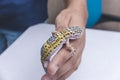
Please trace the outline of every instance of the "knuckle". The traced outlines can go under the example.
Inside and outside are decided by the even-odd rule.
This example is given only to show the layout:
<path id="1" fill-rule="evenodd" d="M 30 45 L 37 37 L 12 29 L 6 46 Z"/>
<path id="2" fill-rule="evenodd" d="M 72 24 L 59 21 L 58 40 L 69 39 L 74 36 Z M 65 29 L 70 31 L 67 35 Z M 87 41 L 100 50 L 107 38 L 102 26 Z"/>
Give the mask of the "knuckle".
<path id="1" fill-rule="evenodd" d="M 56 18 L 55 20 L 58 21 L 60 20 L 62 16 L 59 14 Z"/>
<path id="2" fill-rule="evenodd" d="M 52 71 L 53 67 L 50 63 L 47 68 L 47 71 L 50 72 Z"/>
<path id="3" fill-rule="evenodd" d="M 55 20 L 57 22 L 59 20 L 59 16 L 57 16 Z"/>
<path id="4" fill-rule="evenodd" d="M 60 23 L 61 22 L 59 17 L 58 16 L 55 20 L 55 22 L 58 26 Z"/>
<path id="5" fill-rule="evenodd" d="M 54 75 L 56 72 L 58 68 L 59 67 L 55 64 L 50 64 L 49 66 L 48 64 L 47 72 L 52 75 Z"/>
<path id="6" fill-rule="evenodd" d="M 47 70 L 50 71 L 52 71 L 54 68 L 55 64 L 51 63 L 49 63 Z"/>

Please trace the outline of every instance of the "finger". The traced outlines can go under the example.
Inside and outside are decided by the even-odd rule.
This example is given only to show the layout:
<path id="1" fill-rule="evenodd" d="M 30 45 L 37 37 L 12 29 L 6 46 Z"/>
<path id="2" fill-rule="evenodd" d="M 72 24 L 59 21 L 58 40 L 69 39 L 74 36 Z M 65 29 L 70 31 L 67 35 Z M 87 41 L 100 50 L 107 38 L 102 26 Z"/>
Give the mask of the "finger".
<path id="1" fill-rule="evenodd" d="M 67 60 L 67 57 L 66 56 L 69 56 L 66 54 L 63 56 L 63 54 L 60 54 L 55 59 L 51 61 L 51 63 L 49 65 L 51 66 L 48 66 L 48 71 L 50 74 L 55 74 L 55 72 L 57 71 L 58 68 L 60 67 L 61 64 L 66 60 Z M 66 26 L 68 26 L 69 20 L 71 18 L 69 16 L 65 16 L 65 14 L 64 13 L 61 13 L 60 15 L 57 16 L 57 18 L 56 18 L 56 26 L 57 28 L 56 29 L 57 31 L 62 31 L 63 29 L 65 29 Z M 58 58 L 59 56 L 63 57 L 61 59 L 60 58 Z M 66 51 L 65 50 L 62 51 L 65 53 Z M 55 60 L 56 62 L 54 62 Z M 58 58 L 58 59 L 57 59 Z M 61 60 L 62 59 L 62 60 Z M 64 60 L 64 61 L 63 60 Z M 54 68 L 54 69 L 53 69 Z"/>
<path id="2" fill-rule="evenodd" d="M 63 48 L 59 51 L 57 55 L 56 54 L 48 65 L 47 72 L 52 75 L 54 75 L 61 66 L 70 58 L 70 54 L 68 53 L 70 53 L 66 48 L 64 45 Z"/>
<path id="3" fill-rule="evenodd" d="M 81 58 L 79 58 L 77 63 L 75 64 L 77 65 L 70 70 L 62 75 L 58 80 L 64 80 L 68 78 L 70 76 L 71 76 L 74 71 L 78 69 L 76 68 L 78 68 L 81 61 Z"/>
<path id="4" fill-rule="evenodd" d="M 78 59 L 76 54 L 76 56 L 74 55 L 67 63 L 66 61 L 66 65 L 65 63 L 61 69 L 59 69 L 59 70 L 54 77 L 56 80 L 60 79 L 63 80 L 61 78 L 65 79 L 73 73 L 78 67 L 80 63 L 81 59 L 81 58 L 80 56 Z M 78 60 L 75 59 L 77 58 Z"/>
<path id="5" fill-rule="evenodd" d="M 78 47 L 82 47 L 81 48 L 77 48 L 76 54 L 69 59 L 57 72 L 54 77 L 56 78 L 56 79 L 60 77 L 67 72 L 71 70 L 72 67 L 74 71 L 75 70 L 78 69 L 76 67 L 77 66 L 81 63 L 79 62 L 80 60 L 81 62 L 81 58 L 83 50 L 85 43 L 84 45 L 85 38 L 81 38 L 83 39 L 81 40 L 82 42 L 81 41 L 79 45 L 81 45 Z M 77 43 L 78 41 L 74 42 L 72 42 L 76 45 L 79 43 Z M 76 65 L 75 67 L 75 62 L 76 64 Z M 79 61 L 78 62 L 77 62 L 75 61 Z M 76 42 L 77 44 L 75 44 Z M 76 46 L 76 47 L 77 47 L 77 46 Z"/>

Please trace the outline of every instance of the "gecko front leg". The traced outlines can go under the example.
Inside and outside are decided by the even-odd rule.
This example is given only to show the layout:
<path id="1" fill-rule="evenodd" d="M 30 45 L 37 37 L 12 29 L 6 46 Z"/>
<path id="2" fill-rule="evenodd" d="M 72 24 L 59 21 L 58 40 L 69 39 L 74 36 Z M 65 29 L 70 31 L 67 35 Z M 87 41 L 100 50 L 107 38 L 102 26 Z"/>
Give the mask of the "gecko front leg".
<path id="1" fill-rule="evenodd" d="M 71 51 L 70 53 L 70 57 L 74 55 L 76 53 L 76 49 L 75 48 L 71 46 L 70 41 L 69 40 L 71 39 L 67 39 L 66 43 L 66 47 Z"/>

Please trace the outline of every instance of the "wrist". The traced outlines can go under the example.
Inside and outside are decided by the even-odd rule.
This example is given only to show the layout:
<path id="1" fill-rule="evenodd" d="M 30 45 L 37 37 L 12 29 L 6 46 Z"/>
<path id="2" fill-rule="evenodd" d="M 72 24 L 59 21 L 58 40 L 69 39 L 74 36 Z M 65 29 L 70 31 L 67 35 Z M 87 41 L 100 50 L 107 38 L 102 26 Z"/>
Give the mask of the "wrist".
<path id="1" fill-rule="evenodd" d="M 73 12 L 77 12 L 81 18 L 83 22 L 83 24 L 86 24 L 87 22 L 88 17 L 88 13 L 86 4 L 86 0 L 65 0 L 67 4 L 67 8 L 73 11 Z"/>
<path id="2" fill-rule="evenodd" d="M 81 9 L 86 9 L 86 0 L 63 0 L 65 1 L 68 8 L 74 9 L 79 11 L 80 10 L 81 12 Z"/>
<path id="3" fill-rule="evenodd" d="M 87 19 L 88 17 L 88 13 L 87 9 L 86 0 L 63 0 L 66 2 L 67 8 L 72 9 L 70 10 L 76 11 L 80 13 Z"/>

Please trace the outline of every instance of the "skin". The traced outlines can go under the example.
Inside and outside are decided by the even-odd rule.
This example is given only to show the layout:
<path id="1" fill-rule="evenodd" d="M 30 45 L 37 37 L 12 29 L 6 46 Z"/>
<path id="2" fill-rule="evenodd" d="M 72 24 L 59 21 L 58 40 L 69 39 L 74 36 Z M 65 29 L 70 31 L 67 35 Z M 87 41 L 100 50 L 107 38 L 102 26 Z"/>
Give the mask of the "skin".
<path id="1" fill-rule="evenodd" d="M 86 0 L 65 0 L 67 7 L 68 8 L 66 8 L 60 12 L 56 18 L 56 31 L 61 31 L 69 26 L 73 26 L 76 25 L 84 28 L 84 32 L 82 36 L 81 37 L 81 38 L 71 41 L 70 42 L 71 45 L 77 50 L 75 55 L 74 55 L 71 57 L 69 57 L 69 55 L 70 51 L 68 50 L 67 49 L 65 45 L 60 51 L 59 51 L 57 55 L 55 55 L 55 56 L 48 65 L 47 69 L 47 73 L 44 75 L 43 76 L 41 80 L 64 80 L 68 78 L 73 72 L 77 70 L 77 69 L 80 64 L 83 50 L 84 50 L 85 42 L 85 28 L 88 16 L 86 5 Z"/>

